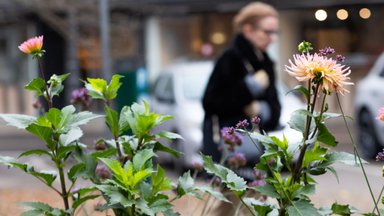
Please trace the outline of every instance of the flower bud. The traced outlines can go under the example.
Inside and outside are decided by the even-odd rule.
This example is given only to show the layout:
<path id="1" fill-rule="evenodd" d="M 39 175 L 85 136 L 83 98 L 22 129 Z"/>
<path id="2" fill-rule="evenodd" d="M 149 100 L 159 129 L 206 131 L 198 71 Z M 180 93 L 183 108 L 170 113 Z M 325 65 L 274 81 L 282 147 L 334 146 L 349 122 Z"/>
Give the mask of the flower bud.
<path id="1" fill-rule="evenodd" d="M 203 171 L 204 167 L 202 162 L 200 161 L 195 161 L 191 164 L 193 164 L 194 171 L 195 169 L 198 173 L 199 172 Z"/>
<path id="2" fill-rule="evenodd" d="M 96 141 L 95 146 L 94 145 L 95 150 L 100 151 L 106 150 L 107 148 L 107 146 L 104 140 L 102 139 L 100 139 Z"/>
<path id="3" fill-rule="evenodd" d="M 111 174 L 109 170 L 105 165 L 101 164 L 97 165 L 97 166 L 95 171 L 97 176 L 98 176 L 102 179 L 107 179 L 111 178 Z"/>

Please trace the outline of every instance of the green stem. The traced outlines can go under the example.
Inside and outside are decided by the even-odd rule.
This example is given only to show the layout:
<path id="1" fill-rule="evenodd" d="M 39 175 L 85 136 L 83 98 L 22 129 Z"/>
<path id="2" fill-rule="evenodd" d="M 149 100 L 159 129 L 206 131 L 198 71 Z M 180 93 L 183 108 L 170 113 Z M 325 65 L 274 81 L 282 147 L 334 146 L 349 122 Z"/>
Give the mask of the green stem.
<path id="1" fill-rule="evenodd" d="M 376 204 L 377 206 L 379 202 L 380 202 L 382 194 L 383 194 L 384 190 L 384 184 L 379 195 L 376 202 Z M 372 213 L 374 213 L 375 208 L 373 208 Z"/>
<path id="2" fill-rule="evenodd" d="M 68 194 L 66 188 L 64 172 L 62 167 L 59 161 L 57 164 L 59 171 L 60 182 L 62 191 L 61 194 L 64 204 L 66 210 L 70 209 L 69 208 Z"/>
<path id="3" fill-rule="evenodd" d="M 370 184 L 368 178 L 363 164 L 359 153 L 357 149 L 356 143 L 355 143 L 349 127 L 347 123 L 345 115 L 341 105 L 339 97 L 337 93 L 336 94 L 337 100 L 341 113 L 343 117 L 344 123 L 346 127 L 351 141 L 353 145 L 355 155 L 357 156 L 359 163 L 359 164 L 361 168 L 366 182 L 369 189 L 370 194 L 375 206 L 375 208 L 379 216 L 381 215 L 377 205 L 376 203 L 376 199 L 375 198 Z"/>
<path id="4" fill-rule="evenodd" d="M 118 155 L 119 159 L 119 160 L 122 164 L 124 162 L 123 155 L 121 151 L 120 142 L 119 144 L 118 138 L 119 137 L 115 136 L 114 137 L 115 142 Z"/>
<path id="5" fill-rule="evenodd" d="M 313 133 L 312 134 L 311 138 L 309 139 L 312 139 L 315 135 L 318 129 L 318 125 L 319 125 L 323 115 L 324 111 L 325 103 L 326 95 L 325 93 L 322 101 L 322 106 L 321 108 L 319 117 L 317 121 L 316 120 L 316 125 Z"/>
<path id="6" fill-rule="evenodd" d="M 42 65 L 42 64 L 38 57 L 37 59 L 38 63 L 39 71 L 41 77 L 44 81 L 45 85 L 43 86 L 45 86 L 45 90 L 47 95 L 46 94 L 46 99 L 48 103 L 48 107 L 49 109 L 53 107 L 52 104 L 52 99 L 49 93 L 48 88 L 48 84 L 45 78 Z"/>
<path id="7" fill-rule="evenodd" d="M 310 103 L 310 96 L 307 97 L 308 101 L 307 110 L 310 111 L 310 115 L 307 114 L 306 123 L 306 127 L 304 133 L 303 141 L 303 145 L 301 149 L 300 154 L 298 159 L 293 173 L 292 174 L 292 183 L 298 182 L 300 178 L 300 174 L 302 166 L 302 165 L 306 150 L 309 145 L 309 144 L 305 142 L 308 140 L 310 132 L 310 127 L 312 118 L 316 103 L 317 95 L 318 90 L 321 84 L 317 84 L 315 90 L 313 97 L 313 101 L 314 102 Z M 311 80 L 309 80 L 309 91 L 310 89 L 310 84 Z"/>
<path id="8" fill-rule="evenodd" d="M 254 214 L 254 213 L 251 209 L 244 201 L 242 198 L 243 197 L 238 196 L 243 205 L 246 206 L 246 207 L 253 216 L 256 216 L 256 214 Z"/>

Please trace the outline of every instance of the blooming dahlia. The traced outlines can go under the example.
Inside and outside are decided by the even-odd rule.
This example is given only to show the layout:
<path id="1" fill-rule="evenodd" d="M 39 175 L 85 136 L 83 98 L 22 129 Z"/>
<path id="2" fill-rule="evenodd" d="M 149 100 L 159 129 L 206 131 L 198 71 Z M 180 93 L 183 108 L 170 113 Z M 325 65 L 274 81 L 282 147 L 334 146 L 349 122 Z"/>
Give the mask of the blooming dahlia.
<path id="1" fill-rule="evenodd" d="M 290 66 L 286 65 L 285 69 L 290 75 L 294 76 L 297 80 L 301 81 L 305 81 L 310 80 L 320 85 L 320 89 L 330 92 L 334 91 L 342 94 L 345 92 L 349 93 L 349 91 L 343 86 L 348 85 L 352 85 L 354 83 L 347 81 L 351 79 L 348 76 L 351 72 L 350 68 L 340 64 L 334 59 L 319 55 L 317 53 L 313 54 L 307 54 L 297 54 L 293 56 L 293 62 L 289 59 Z"/>
<path id="2" fill-rule="evenodd" d="M 24 42 L 20 45 L 18 47 L 20 50 L 21 51 L 27 54 L 37 54 L 41 52 L 42 51 L 43 41 L 43 36 L 37 36 L 39 37 L 35 37 L 31 38 Z"/>

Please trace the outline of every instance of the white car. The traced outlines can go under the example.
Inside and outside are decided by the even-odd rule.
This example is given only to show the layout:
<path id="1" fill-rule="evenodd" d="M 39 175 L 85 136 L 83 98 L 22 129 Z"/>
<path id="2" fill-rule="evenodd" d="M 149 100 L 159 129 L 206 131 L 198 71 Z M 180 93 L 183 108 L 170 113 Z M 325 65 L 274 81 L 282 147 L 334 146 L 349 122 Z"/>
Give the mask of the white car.
<path id="1" fill-rule="evenodd" d="M 378 115 L 379 108 L 384 106 L 384 53 L 382 53 L 368 74 L 358 83 L 356 91 L 355 102 L 355 112 L 356 118 L 359 149 L 366 158 L 374 158 L 378 152 L 382 150 L 384 145 L 384 123 L 374 118 Z"/>
<path id="2" fill-rule="evenodd" d="M 160 73 L 152 87 L 152 93 L 150 101 L 151 107 L 156 113 L 165 114 L 174 116 L 174 118 L 162 125 L 158 130 L 163 130 L 175 132 L 181 135 L 184 139 L 170 144 L 171 147 L 185 153 L 180 159 L 173 161 L 177 168 L 188 168 L 192 167 L 194 161 L 201 161 L 200 152 L 202 148 L 202 125 L 204 117 L 204 112 L 201 101 L 207 83 L 214 66 L 213 61 L 205 61 L 203 62 L 192 62 L 175 64 Z M 290 128 L 287 124 L 290 118 L 290 114 L 295 110 L 306 107 L 295 95 L 291 94 L 286 95 L 287 90 L 280 83 L 278 86 L 279 95 L 282 106 L 282 111 L 280 120 L 280 124 L 283 126 L 280 130 L 269 132 L 269 135 L 277 136 L 282 139 L 283 134 L 291 141 L 301 141 L 301 134 Z M 260 155 L 255 146 L 242 146 L 240 150 L 246 152 L 250 158 L 254 152 L 255 157 Z M 165 155 L 161 155 L 161 161 L 171 159 Z"/>

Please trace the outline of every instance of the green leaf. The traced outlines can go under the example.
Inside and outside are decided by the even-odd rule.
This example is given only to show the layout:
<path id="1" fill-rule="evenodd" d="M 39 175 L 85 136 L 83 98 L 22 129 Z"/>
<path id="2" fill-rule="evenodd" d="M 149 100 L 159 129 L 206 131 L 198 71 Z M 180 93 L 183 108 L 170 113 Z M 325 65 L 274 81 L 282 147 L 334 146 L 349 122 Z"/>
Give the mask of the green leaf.
<path id="1" fill-rule="evenodd" d="M 118 113 L 107 106 L 105 106 L 105 110 L 104 108 L 106 115 L 106 122 L 110 131 L 114 137 L 117 137 L 119 134 L 119 124 Z"/>
<path id="2" fill-rule="evenodd" d="M 49 87 L 50 95 L 51 97 L 56 96 L 57 96 L 63 91 L 64 87 L 63 82 L 70 74 L 68 72 L 67 74 L 59 75 L 53 74 L 50 78 L 47 83 L 50 84 Z"/>
<path id="3" fill-rule="evenodd" d="M 151 199 L 149 203 L 149 207 L 154 213 L 156 216 L 156 213 L 165 212 L 172 209 L 172 205 L 171 204 L 168 200 L 168 197 L 164 195 L 160 194 L 158 195 L 152 199 Z"/>
<path id="4" fill-rule="evenodd" d="M 47 120 L 56 128 L 58 128 L 58 126 L 61 120 L 61 112 L 60 110 L 55 108 L 51 108 L 46 114 L 46 116 L 45 114 Z"/>
<path id="5" fill-rule="evenodd" d="M 307 98 L 311 95 L 310 94 L 307 88 L 301 85 L 298 85 L 296 86 L 285 94 L 288 94 L 292 92 L 297 91 L 303 93 L 306 98 Z"/>
<path id="6" fill-rule="evenodd" d="M 283 136 L 283 140 L 281 140 L 278 138 L 273 136 L 271 137 L 270 137 L 276 145 L 280 147 L 283 150 L 287 150 L 288 146 L 288 141 L 285 136 Z"/>
<path id="7" fill-rule="evenodd" d="M 348 216 L 356 212 L 356 209 L 353 208 L 348 205 L 342 205 L 337 203 L 333 203 L 331 209 L 334 215 L 335 214 L 336 214 L 344 216 Z"/>
<path id="8" fill-rule="evenodd" d="M 77 199 L 73 202 L 72 207 L 72 208 L 76 210 L 79 206 L 89 200 L 95 199 L 96 198 L 100 196 L 98 195 L 90 195 L 82 197 L 79 199 Z"/>
<path id="9" fill-rule="evenodd" d="M 309 216 L 307 215 L 316 216 L 320 216 L 320 215 L 317 210 L 310 202 L 302 200 L 298 200 L 300 201 L 293 201 L 292 204 L 291 202 L 292 206 L 288 207 L 288 215 L 291 216 Z"/>
<path id="10" fill-rule="evenodd" d="M 24 87 L 26 90 L 35 91 L 38 97 L 44 94 L 45 88 L 45 81 L 41 78 L 35 78 Z"/>
<path id="11" fill-rule="evenodd" d="M 83 133 L 81 129 L 79 128 L 74 128 L 69 131 L 69 132 L 65 134 L 61 134 L 59 137 L 59 142 L 61 146 L 67 146 L 73 143 L 74 142 L 79 140 L 83 135 Z"/>
<path id="12" fill-rule="evenodd" d="M 158 142 L 156 142 L 153 149 L 155 152 L 159 151 L 168 153 L 178 158 L 183 154 L 183 153 L 176 150 L 172 148 L 170 148 Z"/>
<path id="13" fill-rule="evenodd" d="M 21 157 L 32 155 L 45 155 L 43 154 L 50 156 L 51 156 L 51 153 L 45 150 L 39 149 L 34 149 L 32 150 L 26 151 L 19 155 L 19 159 Z"/>
<path id="14" fill-rule="evenodd" d="M 152 169 L 146 169 L 144 170 L 140 170 L 134 173 L 133 178 L 132 184 L 130 186 L 132 189 L 136 187 L 139 183 L 152 174 Z"/>
<path id="15" fill-rule="evenodd" d="M 133 162 L 134 170 L 137 171 L 144 169 L 144 166 L 148 160 L 152 158 L 155 154 L 153 153 L 152 149 L 143 149 L 136 153 L 133 158 Z"/>
<path id="16" fill-rule="evenodd" d="M 60 123 L 58 127 L 61 131 L 66 132 L 73 128 L 86 124 L 91 120 L 95 119 L 96 118 L 102 117 L 102 115 L 93 114 L 93 113 L 86 111 L 75 113 L 75 107 L 71 105 L 64 107 L 61 111 L 61 119 Z"/>
<path id="17" fill-rule="evenodd" d="M 300 185 L 300 189 L 299 187 L 292 195 L 292 197 L 297 197 L 299 198 L 303 196 L 303 195 L 306 196 L 311 195 L 315 193 L 315 185 L 311 184 L 308 184 L 304 186 Z"/>
<path id="18" fill-rule="evenodd" d="M 343 163 L 347 165 L 357 166 L 360 164 L 358 160 L 357 156 L 354 155 L 346 152 L 334 152 L 330 153 L 328 158 L 327 158 L 329 163 L 339 162 Z M 366 163 L 364 164 L 369 163 L 363 159 L 361 159 L 363 164 Z"/>
<path id="19" fill-rule="evenodd" d="M 109 185 L 96 185 L 96 186 L 104 195 L 108 197 L 107 202 L 108 202 L 108 206 L 112 207 L 112 205 L 119 204 L 126 208 L 132 207 L 133 204 L 135 204 L 134 200 L 130 199 L 127 199 L 127 197 L 119 191 L 118 187 Z"/>
<path id="20" fill-rule="evenodd" d="M 183 137 L 178 134 L 166 131 L 161 131 L 160 133 L 156 134 L 156 138 L 163 138 L 168 140 L 171 141 L 175 139 L 183 139 Z"/>
<path id="21" fill-rule="evenodd" d="M 165 171 L 158 163 L 157 168 L 157 172 L 153 173 L 151 178 L 152 182 L 152 194 L 155 195 L 158 193 L 158 192 L 172 189 L 172 180 L 166 177 Z"/>
<path id="22" fill-rule="evenodd" d="M 179 177 L 178 181 L 177 190 L 176 190 L 179 197 L 181 197 L 184 195 L 188 194 L 193 191 L 194 191 L 194 179 L 191 177 L 190 172 L 189 170 L 188 172 L 186 172 L 181 176 Z"/>
<path id="23" fill-rule="evenodd" d="M 118 90 L 122 84 L 120 81 L 121 78 L 124 77 L 124 76 L 116 74 L 114 75 L 113 75 L 109 85 L 107 87 L 104 93 L 105 98 L 107 101 L 110 100 L 114 99 L 117 95 Z"/>
<path id="24" fill-rule="evenodd" d="M 215 174 L 216 175 L 220 177 L 223 183 L 225 183 L 228 188 L 238 195 L 239 195 L 244 192 L 247 188 L 246 183 L 243 178 L 242 178 L 237 175 L 231 170 L 227 168 L 217 164 L 214 164 L 211 157 L 210 156 L 202 155 L 204 163 L 204 169 L 209 173 Z"/>
<path id="25" fill-rule="evenodd" d="M 305 133 L 306 121 L 308 114 L 309 116 L 311 115 L 307 110 L 303 109 L 300 109 L 293 112 L 292 112 L 290 120 L 288 123 L 291 128 L 300 132 Z M 312 132 L 315 127 L 315 124 L 313 120 L 311 121 L 310 132 Z"/>
<path id="26" fill-rule="evenodd" d="M 125 106 L 121 109 L 120 113 L 119 122 L 119 135 L 123 134 L 125 132 L 130 129 L 130 127 L 129 122 L 127 118 L 129 117 L 130 108 L 129 106 Z"/>
<path id="27" fill-rule="evenodd" d="M 230 201 L 219 191 L 215 190 L 211 187 L 205 186 L 199 186 L 201 187 L 196 187 L 196 189 L 201 191 L 207 193 L 211 194 L 212 196 L 221 201 L 231 203 L 231 201 Z"/>
<path id="28" fill-rule="evenodd" d="M 325 154 L 327 153 L 327 148 L 320 147 L 318 143 L 315 143 L 314 147 L 311 149 L 307 150 L 304 156 L 303 165 L 305 167 L 309 166 L 310 163 L 315 161 L 319 161 L 326 160 Z"/>
<path id="29" fill-rule="evenodd" d="M 126 185 L 128 182 L 128 176 L 127 178 L 128 173 L 122 168 L 120 162 L 114 159 L 104 158 L 98 158 L 114 173 L 114 177 L 123 184 Z M 125 164 L 130 164 L 130 161 L 129 161 Z"/>
<path id="30" fill-rule="evenodd" d="M 49 213 L 53 208 L 47 204 L 46 203 L 36 202 L 20 202 L 19 204 L 29 207 L 37 211 L 41 211 L 40 212 L 39 216 L 42 213 Z M 31 214 L 26 214 L 29 215 Z"/>
<path id="31" fill-rule="evenodd" d="M 14 114 L 0 114 L 0 116 L 7 124 L 8 125 L 16 127 L 20 129 L 24 129 L 33 123 L 36 123 L 36 117 L 26 115 Z"/>
<path id="32" fill-rule="evenodd" d="M 278 192 L 276 190 L 273 185 L 269 184 L 271 183 L 266 183 L 266 184 L 262 186 L 258 186 L 251 188 L 259 192 L 264 195 L 274 198 L 278 198 L 279 196 Z"/>
<path id="33" fill-rule="evenodd" d="M 244 203 L 248 206 L 253 207 L 253 209 L 251 208 L 254 214 L 254 215 L 267 216 L 268 214 L 268 213 L 272 212 L 273 208 L 272 206 L 258 200 L 257 200 L 254 198 L 245 197 L 244 199 L 243 197 Z"/>
<path id="34" fill-rule="evenodd" d="M 48 145 L 51 150 L 54 145 L 55 145 L 55 143 L 52 138 L 53 132 L 52 128 L 47 127 L 38 125 L 39 124 L 31 123 L 26 129 L 26 130 L 35 135 L 44 141 Z"/>
<path id="35" fill-rule="evenodd" d="M 71 168 L 68 172 L 68 176 L 69 180 L 72 180 L 70 181 L 75 182 L 78 177 L 79 177 L 79 173 L 82 172 L 85 167 L 85 164 L 83 163 L 78 163 L 71 167 Z"/>
<path id="36" fill-rule="evenodd" d="M 318 126 L 319 133 L 317 138 L 318 140 L 319 141 L 325 144 L 330 146 L 335 147 L 337 144 L 338 143 L 333 135 L 332 135 L 324 124 L 320 123 Z"/>

